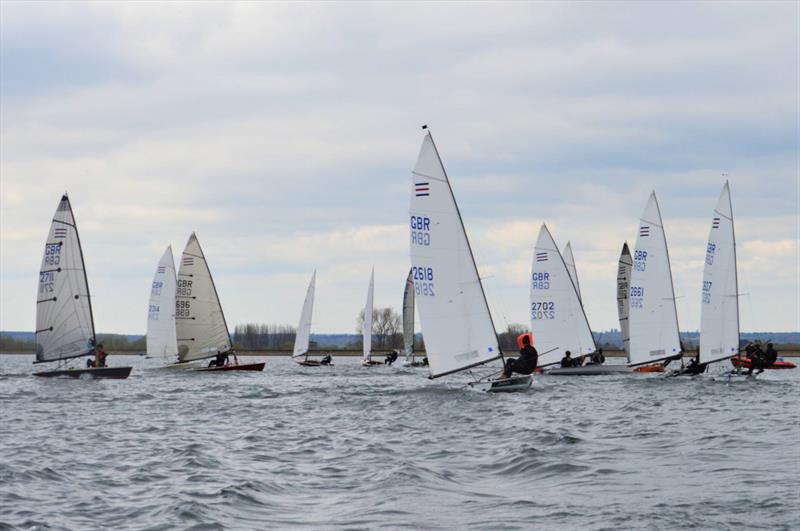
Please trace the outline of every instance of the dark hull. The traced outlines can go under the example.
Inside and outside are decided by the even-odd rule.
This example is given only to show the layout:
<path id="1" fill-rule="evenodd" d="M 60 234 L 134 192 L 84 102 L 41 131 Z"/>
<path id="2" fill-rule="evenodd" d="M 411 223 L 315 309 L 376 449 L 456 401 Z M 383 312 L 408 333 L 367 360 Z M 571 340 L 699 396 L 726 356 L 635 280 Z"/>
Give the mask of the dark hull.
<path id="1" fill-rule="evenodd" d="M 34 373 L 35 376 L 42 377 L 63 377 L 80 378 L 85 375 L 92 378 L 115 379 L 127 379 L 133 367 L 100 367 L 98 368 L 72 369 L 49 371 L 45 371 Z"/>
<path id="2" fill-rule="evenodd" d="M 210 372 L 233 371 L 262 371 L 265 366 L 265 362 L 259 362 L 261 363 L 237 364 L 227 365 L 220 367 L 209 367 L 194 369 L 195 371 L 202 372 Z"/>
<path id="3" fill-rule="evenodd" d="M 317 360 L 295 360 L 297 364 L 307 367 L 331 366 L 335 365 L 332 363 L 324 364 Z"/>
<path id="4" fill-rule="evenodd" d="M 370 360 L 363 360 L 362 358 L 362 366 L 368 367 L 375 366 L 380 366 L 384 365 L 384 363 L 376 361 Z"/>

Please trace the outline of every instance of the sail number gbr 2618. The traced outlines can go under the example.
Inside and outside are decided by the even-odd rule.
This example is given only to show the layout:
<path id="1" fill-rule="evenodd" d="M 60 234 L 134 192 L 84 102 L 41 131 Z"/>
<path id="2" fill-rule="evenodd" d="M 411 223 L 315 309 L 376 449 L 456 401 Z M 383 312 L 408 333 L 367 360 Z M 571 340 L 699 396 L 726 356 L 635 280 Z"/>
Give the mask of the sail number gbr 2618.
<path id="1" fill-rule="evenodd" d="M 434 275 L 433 268 L 429 267 L 418 267 L 414 266 L 412 269 L 412 278 L 414 282 L 415 290 L 416 295 L 428 296 L 435 297 L 434 288 Z"/>

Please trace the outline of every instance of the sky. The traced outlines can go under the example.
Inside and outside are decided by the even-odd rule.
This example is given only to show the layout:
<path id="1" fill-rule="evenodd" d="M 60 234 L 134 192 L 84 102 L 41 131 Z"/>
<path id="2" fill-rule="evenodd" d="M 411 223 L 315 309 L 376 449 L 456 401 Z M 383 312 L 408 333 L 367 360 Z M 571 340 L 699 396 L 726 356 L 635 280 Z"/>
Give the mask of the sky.
<path id="1" fill-rule="evenodd" d="M 617 328 L 616 267 L 622 242 L 634 242 L 639 219 L 652 189 L 657 192 L 668 240 L 681 330 L 699 328 L 702 267 L 710 219 L 726 174 L 731 184 L 738 250 L 742 331 L 800 331 L 800 225 L 798 76 L 800 15 L 797 2 L 561 3 L 240 3 L 0 2 L 0 330 L 34 330 L 37 275 L 50 220 L 63 191 L 69 192 L 81 236 L 98 332 L 145 333 L 150 282 L 163 249 L 170 243 L 178 256 L 192 231 L 196 231 L 212 271 L 229 325 L 252 322 L 296 325 L 311 274 L 318 271 L 313 333 L 355 332 L 357 314 L 364 304 L 371 266 L 375 267 L 375 305 L 400 309 L 407 270 L 410 174 L 428 123 L 454 188 L 497 328 L 528 321 L 528 283 L 533 247 L 540 225 L 545 221 L 560 246 L 572 241 L 586 313 L 594 330 Z"/>

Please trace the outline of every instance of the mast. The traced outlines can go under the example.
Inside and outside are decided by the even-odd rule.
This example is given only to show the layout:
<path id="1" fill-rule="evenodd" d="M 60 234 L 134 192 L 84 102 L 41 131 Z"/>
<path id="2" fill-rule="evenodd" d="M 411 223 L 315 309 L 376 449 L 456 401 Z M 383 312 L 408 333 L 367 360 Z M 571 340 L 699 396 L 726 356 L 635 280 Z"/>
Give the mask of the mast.
<path id="1" fill-rule="evenodd" d="M 63 198 L 66 199 L 67 205 L 69 209 L 70 215 L 74 223 L 73 228 L 74 228 L 80 256 L 80 260 L 83 272 L 84 284 L 86 288 L 86 296 L 88 300 L 89 318 L 92 335 L 92 343 L 95 348 L 97 344 L 95 326 L 93 318 L 93 312 L 87 274 L 86 272 L 85 261 L 82 249 L 79 233 L 72 208 L 66 191 Z"/>
<path id="2" fill-rule="evenodd" d="M 415 298 L 413 277 L 412 275 L 414 270 L 410 269 L 405 284 L 403 299 L 403 325 L 404 347 L 407 362 L 413 362 L 414 356 L 414 302 Z"/>

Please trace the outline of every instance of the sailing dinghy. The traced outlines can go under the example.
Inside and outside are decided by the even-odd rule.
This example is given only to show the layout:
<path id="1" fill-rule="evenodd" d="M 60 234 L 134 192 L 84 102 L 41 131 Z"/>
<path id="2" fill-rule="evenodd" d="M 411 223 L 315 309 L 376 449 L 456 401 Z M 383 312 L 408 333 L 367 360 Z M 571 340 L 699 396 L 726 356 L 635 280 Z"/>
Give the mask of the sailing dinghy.
<path id="1" fill-rule="evenodd" d="M 414 344 L 415 296 L 413 276 L 413 270 L 410 269 L 405 284 L 403 299 L 403 312 L 402 316 L 403 330 L 403 338 L 405 358 L 403 365 L 405 367 L 422 367 L 427 366 L 427 360 L 416 361 Z"/>
<path id="2" fill-rule="evenodd" d="M 39 275 L 35 340 L 36 344 L 36 363 L 59 362 L 55 370 L 35 372 L 34 376 L 47 377 L 79 377 L 126 379 L 133 367 L 94 367 L 74 368 L 67 366 L 70 360 L 95 354 L 96 339 L 91 300 L 83 255 L 77 228 L 69 199 L 66 193 L 62 197 L 52 220 L 46 243 Z"/>
<path id="3" fill-rule="evenodd" d="M 483 288 L 455 198 L 440 157 L 430 132 L 426 132 L 411 178 L 410 217 L 410 254 L 416 303 L 428 355 L 430 378 L 436 378 L 470 369 L 497 360 L 504 360 Z M 469 384 L 474 389 L 491 392 L 523 390 L 531 386 L 532 378 L 529 374 L 510 378 L 480 379 Z"/>
<path id="4" fill-rule="evenodd" d="M 530 299 L 531 327 L 537 346 L 540 351 L 538 365 L 551 375 L 599 375 L 631 372 L 628 367 L 620 365 L 605 365 L 598 363 L 572 367 L 563 367 L 557 366 L 568 350 L 576 358 L 589 356 L 598 350 L 586 316 L 577 288 L 577 273 L 571 273 L 568 263 L 561 254 L 548 228 L 543 224 L 540 230 L 535 247 L 532 261 Z M 567 245 L 567 249 L 571 252 L 571 246 Z"/>
<path id="5" fill-rule="evenodd" d="M 633 255 L 628 304 L 629 308 L 628 320 L 629 334 L 629 366 L 634 367 L 652 364 L 681 356 L 682 350 L 680 342 L 676 305 L 667 244 L 661 215 L 655 192 L 652 192 L 640 220 L 639 230 Z"/>
<path id="6" fill-rule="evenodd" d="M 178 277 L 176 295 L 176 328 L 179 363 L 195 362 L 214 357 L 220 359 L 232 353 L 234 362 L 217 365 L 212 361 L 208 367 L 193 369 L 197 371 L 260 371 L 264 369 L 265 362 L 240 364 L 233 350 L 228 328 L 211 273 L 196 235 L 192 233 L 183 251 Z"/>
<path id="7" fill-rule="evenodd" d="M 319 360 L 312 360 L 308 359 L 308 354 L 310 342 L 311 319 L 312 319 L 315 291 L 316 271 L 314 271 L 308 287 L 301 313 L 294 344 L 292 359 L 298 364 L 303 366 L 314 367 L 324 365 L 334 365 L 329 362 L 325 363 Z"/>
<path id="8" fill-rule="evenodd" d="M 362 324 L 362 337 L 363 353 L 361 362 L 363 366 L 369 367 L 379 365 L 384 365 L 380 362 L 371 359 L 372 351 L 371 345 L 372 341 L 373 311 L 374 277 L 374 267 L 371 274 L 366 302 L 364 309 L 364 316 Z"/>
<path id="9" fill-rule="evenodd" d="M 177 279 L 172 250 L 171 246 L 168 246 L 158 263 L 151 286 L 151 292 L 149 301 L 146 340 L 147 358 L 161 358 L 174 362 L 177 358 L 178 351 L 176 335 L 175 312 Z"/>

